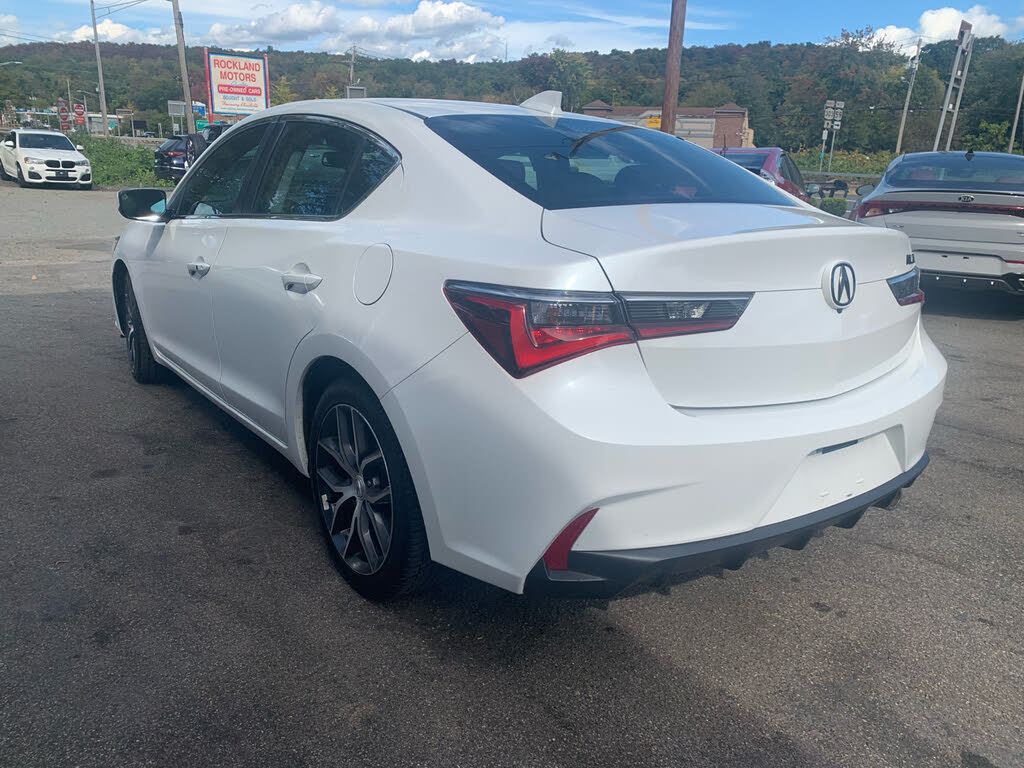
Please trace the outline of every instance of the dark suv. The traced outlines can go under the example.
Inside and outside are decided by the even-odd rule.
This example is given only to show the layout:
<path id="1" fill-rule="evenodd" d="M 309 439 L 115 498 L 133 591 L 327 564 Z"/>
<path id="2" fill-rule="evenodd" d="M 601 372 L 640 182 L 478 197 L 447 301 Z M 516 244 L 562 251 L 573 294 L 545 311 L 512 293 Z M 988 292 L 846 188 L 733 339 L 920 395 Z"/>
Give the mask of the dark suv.
<path id="1" fill-rule="evenodd" d="M 174 135 L 167 139 L 154 153 L 154 168 L 155 176 L 158 180 L 163 179 L 179 182 L 185 172 L 185 144 L 186 140 L 184 136 Z"/>

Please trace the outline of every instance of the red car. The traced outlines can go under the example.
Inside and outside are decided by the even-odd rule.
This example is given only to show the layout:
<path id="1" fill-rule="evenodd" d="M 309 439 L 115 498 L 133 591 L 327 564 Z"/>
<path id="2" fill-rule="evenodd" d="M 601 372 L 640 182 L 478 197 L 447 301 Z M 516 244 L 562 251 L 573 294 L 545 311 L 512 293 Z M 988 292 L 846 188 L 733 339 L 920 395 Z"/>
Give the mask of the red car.
<path id="1" fill-rule="evenodd" d="M 811 185 L 810 191 L 796 165 L 785 151 L 777 147 L 763 147 L 761 148 L 741 148 L 711 149 L 735 163 L 771 181 L 787 192 L 809 203 L 809 194 L 817 191 L 817 185 Z"/>

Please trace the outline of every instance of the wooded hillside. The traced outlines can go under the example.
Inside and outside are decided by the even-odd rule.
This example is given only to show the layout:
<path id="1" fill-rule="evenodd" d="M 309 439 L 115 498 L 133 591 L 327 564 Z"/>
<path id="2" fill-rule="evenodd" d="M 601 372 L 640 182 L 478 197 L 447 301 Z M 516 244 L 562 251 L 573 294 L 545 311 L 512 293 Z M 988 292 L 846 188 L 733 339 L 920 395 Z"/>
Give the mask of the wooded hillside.
<path id="1" fill-rule="evenodd" d="M 774 45 L 767 43 L 685 48 L 679 97 L 683 105 L 717 106 L 730 101 L 748 107 L 757 145 L 779 145 L 791 150 L 820 143 L 822 106 L 826 98 L 844 99 L 848 105 L 836 149 L 866 151 L 893 150 L 909 72 L 906 58 L 881 45 L 865 51 L 855 44 Z M 604 54 L 555 52 L 508 62 L 463 63 L 357 58 L 356 73 L 371 96 L 426 97 L 515 102 L 549 86 L 562 89 L 573 109 L 595 98 L 614 104 L 660 105 L 666 52 L 663 48 Z M 968 133 L 975 149 L 1005 148 L 1024 62 L 1024 45 L 999 38 L 977 39 L 957 130 L 959 144 Z M 3 59 L 23 61 L 23 65 L 0 68 L 0 99 L 11 98 L 18 107 L 48 107 L 67 92 L 66 77 L 71 79 L 72 90 L 96 88 L 95 60 L 92 43 L 39 43 L 4 47 Z M 167 99 L 181 99 L 175 48 L 171 46 L 102 44 L 108 108 L 131 107 L 154 128 L 159 119 L 168 132 Z M 322 53 L 268 50 L 274 101 L 336 97 L 343 92 L 349 71 L 346 57 Z M 948 41 L 926 46 L 917 78 L 904 148 L 909 151 L 930 148 L 955 43 Z M 188 48 L 189 71 L 196 99 L 204 100 L 202 49 Z"/>

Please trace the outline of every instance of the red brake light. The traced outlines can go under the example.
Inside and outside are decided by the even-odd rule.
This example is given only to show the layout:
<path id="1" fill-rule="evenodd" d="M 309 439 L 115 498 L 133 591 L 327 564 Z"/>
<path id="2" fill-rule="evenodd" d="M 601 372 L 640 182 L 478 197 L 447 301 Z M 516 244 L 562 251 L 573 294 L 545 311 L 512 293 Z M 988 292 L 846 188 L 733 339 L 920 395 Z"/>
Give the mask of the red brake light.
<path id="1" fill-rule="evenodd" d="M 169 151 L 164 153 L 170 157 L 175 157 L 179 156 L 184 155 L 184 151 Z"/>
<path id="2" fill-rule="evenodd" d="M 581 514 L 572 520 L 558 535 L 544 553 L 542 557 L 548 570 L 559 571 L 564 571 L 568 569 L 568 552 L 599 509 L 591 509 Z"/>
<path id="3" fill-rule="evenodd" d="M 445 295 L 460 318 L 484 349 L 511 375 L 521 378 L 566 360 L 603 348 L 643 339 L 728 329 L 735 324 L 749 302 L 751 294 L 720 296 L 663 295 L 544 291 L 448 281 L 444 289 Z"/>
<path id="4" fill-rule="evenodd" d="M 633 331 L 624 322 L 621 305 L 612 294 L 535 291 L 475 284 L 448 282 L 444 290 L 447 298 L 468 329 L 494 359 L 513 376 L 520 378 L 555 364 L 600 348 L 634 341 Z"/>

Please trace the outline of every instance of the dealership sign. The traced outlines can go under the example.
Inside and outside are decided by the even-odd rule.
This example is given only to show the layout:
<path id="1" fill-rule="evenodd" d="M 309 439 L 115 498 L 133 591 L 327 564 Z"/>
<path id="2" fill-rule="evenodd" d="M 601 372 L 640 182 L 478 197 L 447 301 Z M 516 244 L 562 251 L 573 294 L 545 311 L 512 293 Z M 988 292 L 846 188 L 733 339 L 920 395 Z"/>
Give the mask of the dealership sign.
<path id="1" fill-rule="evenodd" d="M 210 101 L 210 112 L 224 114 L 251 114 L 267 108 L 269 104 L 269 84 L 266 57 L 257 58 L 206 52 L 206 64 L 207 84 Z"/>

